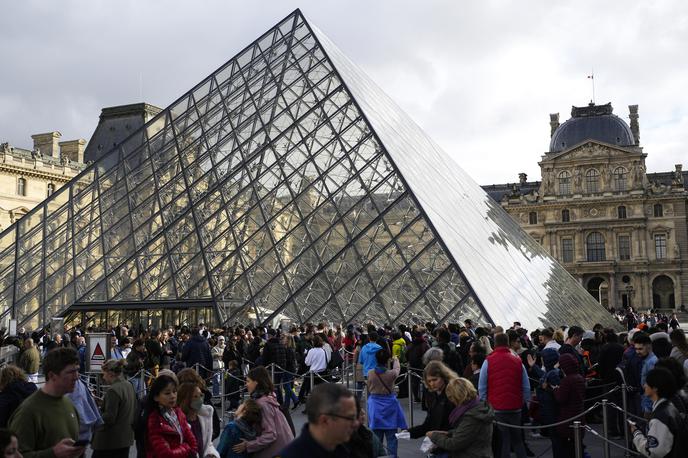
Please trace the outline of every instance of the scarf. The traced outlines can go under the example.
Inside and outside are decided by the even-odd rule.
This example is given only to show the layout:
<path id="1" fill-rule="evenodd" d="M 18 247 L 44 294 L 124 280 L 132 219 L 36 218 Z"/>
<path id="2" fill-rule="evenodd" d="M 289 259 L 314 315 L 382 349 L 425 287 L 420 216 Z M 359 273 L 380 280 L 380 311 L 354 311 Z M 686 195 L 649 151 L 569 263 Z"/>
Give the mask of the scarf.
<path id="1" fill-rule="evenodd" d="M 160 408 L 160 413 L 165 420 L 170 426 L 174 427 L 179 434 L 181 443 L 184 443 L 182 429 L 178 418 L 176 413 L 174 409 Z"/>
<path id="2" fill-rule="evenodd" d="M 251 425 L 242 418 L 236 418 L 235 423 L 240 432 L 240 436 L 241 438 L 249 441 L 253 440 L 257 437 L 257 433 Z"/>
<path id="3" fill-rule="evenodd" d="M 469 410 L 473 408 L 479 404 L 479 400 L 476 398 L 466 403 L 464 403 L 455 407 L 450 414 L 449 419 L 450 424 L 453 425 Z"/>

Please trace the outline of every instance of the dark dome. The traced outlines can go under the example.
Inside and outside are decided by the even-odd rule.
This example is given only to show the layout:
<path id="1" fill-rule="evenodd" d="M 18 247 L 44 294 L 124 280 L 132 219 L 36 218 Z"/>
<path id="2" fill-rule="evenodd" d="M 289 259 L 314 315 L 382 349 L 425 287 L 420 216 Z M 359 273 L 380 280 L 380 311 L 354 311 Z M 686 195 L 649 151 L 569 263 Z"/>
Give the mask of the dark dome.
<path id="1" fill-rule="evenodd" d="M 610 103 L 603 105 L 591 105 L 587 107 L 572 107 L 571 118 L 558 127 L 552 135 L 549 152 L 559 152 L 588 140 L 595 140 L 618 146 L 634 146 L 635 142 L 633 134 L 627 123 L 612 113 L 613 109 Z"/>

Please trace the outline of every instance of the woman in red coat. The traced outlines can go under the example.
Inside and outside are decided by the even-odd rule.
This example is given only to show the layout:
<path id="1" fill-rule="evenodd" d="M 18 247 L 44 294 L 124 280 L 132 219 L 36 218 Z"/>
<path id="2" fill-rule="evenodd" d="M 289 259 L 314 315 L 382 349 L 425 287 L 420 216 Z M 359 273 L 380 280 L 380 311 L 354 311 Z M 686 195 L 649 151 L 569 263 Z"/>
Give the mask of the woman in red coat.
<path id="1" fill-rule="evenodd" d="M 146 442 L 146 458 L 189 458 L 197 456 L 197 446 L 195 437 L 182 410 L 176 406 L 177 394 L 177 383 L 172 377 L 161 375 L 156 378 L 151 387 L 148 398 L 147 406 L 148 412 Z"/>

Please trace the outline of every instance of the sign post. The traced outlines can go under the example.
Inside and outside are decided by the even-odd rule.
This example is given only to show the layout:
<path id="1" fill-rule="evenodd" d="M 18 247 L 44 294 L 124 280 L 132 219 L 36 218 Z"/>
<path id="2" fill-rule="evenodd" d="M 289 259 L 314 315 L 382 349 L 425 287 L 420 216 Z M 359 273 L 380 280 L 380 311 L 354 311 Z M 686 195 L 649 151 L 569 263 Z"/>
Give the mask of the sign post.
<path id="1" fill-rule="evenodd" d="M 15 319 L 10 319 L 9 322 L 9 336 L 17 336 L 17 320 Z"/>
<path id="2" fill-rule="evenodd" d="M 110 333 L 86 333 L 86 348 L 87 352 L 85 361 L 86 363 L 86 371 L 90 372 L 101 373 L 103 362 L 107 359 L 110 352 Z"/>

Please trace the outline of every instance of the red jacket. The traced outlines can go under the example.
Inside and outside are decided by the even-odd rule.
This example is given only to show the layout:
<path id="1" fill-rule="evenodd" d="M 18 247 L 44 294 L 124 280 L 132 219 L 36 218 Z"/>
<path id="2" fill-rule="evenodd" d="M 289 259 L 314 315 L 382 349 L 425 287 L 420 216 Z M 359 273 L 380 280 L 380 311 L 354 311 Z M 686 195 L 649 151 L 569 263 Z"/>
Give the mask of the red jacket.
<path id="1" fill-rule="evenodd" d="M 147 458 L 183 458 L 194 457 L 197 452 L 197 445 L 195 437 L 190 428 L 187 420 L 183 412 L 179 407 L 175 407 L 175 411 L 182 429 L 184 440 L 182 444 L 179 434 L 176 429 L 167 422 L 156 409 L 149 415 L 147 427 L 146 454 Z"/>
<path id="2" fill-rule="evenodd" d="M 523 367 L 521 359 L 511 353 L 508 347 L 496 347 L 492 353 L 487 357 L 488 366 L 487 393 L 487 400 L 494 410 L 517 410 L 522 408 L 524 401 L 523 397 L 522 380 Z"/>

